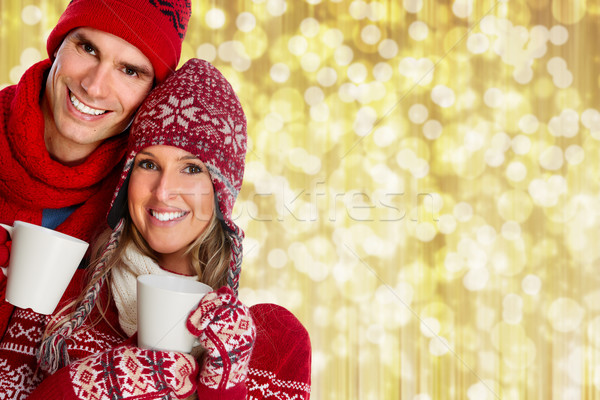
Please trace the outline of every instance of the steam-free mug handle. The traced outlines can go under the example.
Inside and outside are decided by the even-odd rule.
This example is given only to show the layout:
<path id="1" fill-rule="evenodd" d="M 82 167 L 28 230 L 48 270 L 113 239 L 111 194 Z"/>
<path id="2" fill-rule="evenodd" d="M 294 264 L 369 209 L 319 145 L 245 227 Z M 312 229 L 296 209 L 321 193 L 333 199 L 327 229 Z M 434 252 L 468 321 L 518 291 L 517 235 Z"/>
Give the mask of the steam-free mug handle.
<path id="1" fill-rule="evenodd" d="M 8 225 L 0 223 L 0 227 L 1 226 L 5 229 L 6 229 L 10 236 L 11 235 L 12 237 L 13 226 Z M 4 275 L 7 276 L 7 268 L 5 267 L 0 267 L 1 268 Z"/>

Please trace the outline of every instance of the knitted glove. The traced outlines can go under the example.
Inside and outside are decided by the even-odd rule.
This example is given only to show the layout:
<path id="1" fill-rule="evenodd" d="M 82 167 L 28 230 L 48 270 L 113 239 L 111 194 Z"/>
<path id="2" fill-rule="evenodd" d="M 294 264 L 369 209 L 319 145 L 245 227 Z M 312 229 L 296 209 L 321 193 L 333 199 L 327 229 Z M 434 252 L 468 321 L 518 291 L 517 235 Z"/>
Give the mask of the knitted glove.
<path id="1" fill-rule="evenodd" d="M 8 233 L 4 228 L 0 226 L 0 266 L 5 267 L 3 266 L 8 266 L 10 255 L 11 246 L 12 242 Z"/>
<path id="2" fill-rule="evenodd" d="M 198 365 L 195 359 L 188 354 L 141 349 L 131 345 L 121 345 L 109 350 L 89 356 L 61 369 L 43 381 L 28 399 L 33 400 L 42 399 L 46 400 L 105 399 L 116 399 L 133 398 L 140 400 L 172 398 L 183 399 L 193 394 L 197 386 Z"/>
<path id="3" fill-rule="evenodd" d="M 224 286 L 217 291 L 213 291 L 204 296 L 199 305 L 190 315 L 187 321 L 187 328 L 193 335 L 197 336 L 201 345 L 207 349 L 207 356 L 200 374 L 198 392 L 199 398 L 206 396 L 212 398 L 219 397 L 233 399 L 246 397 L 246 388 L 244 383 L 247 377 L 250 358 L 256 335 L 256 329 L 247 307 L 240 302 L 229 287 Z"/>

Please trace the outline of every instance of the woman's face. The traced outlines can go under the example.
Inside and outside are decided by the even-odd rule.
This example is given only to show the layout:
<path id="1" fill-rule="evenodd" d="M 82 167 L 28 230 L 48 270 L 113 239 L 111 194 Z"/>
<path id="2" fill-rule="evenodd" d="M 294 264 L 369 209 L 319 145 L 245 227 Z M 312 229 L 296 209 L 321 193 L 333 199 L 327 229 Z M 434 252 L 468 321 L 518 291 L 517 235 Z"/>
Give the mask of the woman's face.
<path id="1" fill-rule="evenodd" d="M 214 192 L 210 175 L 205 165 L 194 155 L 177 147 L 160 145 L 145 148 L 135 157 L 128 188 L 128 207 L 133 223 L 152 249 L 158 253 L 160 266 L 174 272 L 191 274 L 188 259 L 183 257 L 186 247 L 196 239 L 206 228 L 214 212 Z"/>

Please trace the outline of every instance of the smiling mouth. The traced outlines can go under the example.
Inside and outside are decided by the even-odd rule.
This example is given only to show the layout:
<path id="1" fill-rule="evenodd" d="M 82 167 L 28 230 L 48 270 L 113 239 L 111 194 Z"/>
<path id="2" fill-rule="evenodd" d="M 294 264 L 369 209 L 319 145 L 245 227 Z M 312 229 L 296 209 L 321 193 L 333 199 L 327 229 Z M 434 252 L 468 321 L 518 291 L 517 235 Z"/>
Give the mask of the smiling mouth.
<path id="1" fill-rule="evenodd" d="M 84 114 L 91 115 L 95 115 L 95 116 L 103 114 L 107 112 L 106 110 L 95 109 L 88 106 L 80 102 L 71 91 L 70 96 L 70 98 L 71 102 L 76 109 L 80 112 Z"/>
<path id="2" fill-rule="evenodd" d="M 188 212 L 168 212 L 162 213 L 152 210 L 150 210 L 150 214 L 155 218 L 162 222 L 170 221 L 178 219 L 188 214 Z"/>

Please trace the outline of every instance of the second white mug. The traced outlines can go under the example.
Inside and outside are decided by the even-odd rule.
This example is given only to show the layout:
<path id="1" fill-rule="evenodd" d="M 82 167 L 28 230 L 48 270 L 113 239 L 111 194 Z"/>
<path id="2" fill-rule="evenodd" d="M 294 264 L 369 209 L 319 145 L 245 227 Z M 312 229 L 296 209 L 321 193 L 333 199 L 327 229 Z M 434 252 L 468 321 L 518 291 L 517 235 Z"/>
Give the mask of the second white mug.
<path id="1" fill-rule="evenodd" d="M 191 311 L 196 308 L 203 296 L 213 289 L 209 286 L 200 282 L 172 276 L 146 274 L 137 277 L 138 346 L 142 348 L 166 351 L 176 351 L 186 353 L 191 352 L 196 339 L 187 329 L 186 325 L 187 319 Z"/>

